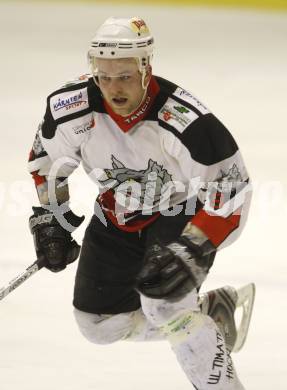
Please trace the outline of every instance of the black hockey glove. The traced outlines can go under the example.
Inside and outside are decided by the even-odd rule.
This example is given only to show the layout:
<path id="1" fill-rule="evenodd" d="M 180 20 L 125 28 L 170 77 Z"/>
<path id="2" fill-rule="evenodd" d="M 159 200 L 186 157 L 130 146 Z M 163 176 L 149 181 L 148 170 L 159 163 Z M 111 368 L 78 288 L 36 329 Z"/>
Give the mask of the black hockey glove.
<path id="1" fill-rule="evenodd" d="M 43 259 L 45 267 L 54 272 L 60 271 L 66 268 L 66 265 L 76 260 L 79 255 L 80 247 L 72 237 L 70 232 L 60 225 L 57 219 L 54 215 L 53 212 L 41 207 L 32 207 L 34 214 L 29 218 L 30 229 L 33 235 L 37 258 Z M 78 217 L 70 210 L 64 214 L 65 220 L 75 229 L 83 222 L 84 217 Z"/>
<path id="2" fill-rule="evenodd" d="M 195 288 L 199 287 L 203 283 L 214 260 L 216 249 L 212 243 L 206 238 L 196 236 L 192 234 L 184 234 L 177 240 L 166 246 L 159 244 L 155 244 L 149 248 L 145 256 L 145 262 L 143 267 L 136 280 L 136 288 L 139 292 L 148 297 L 158 299 L 179 299 Z"/>

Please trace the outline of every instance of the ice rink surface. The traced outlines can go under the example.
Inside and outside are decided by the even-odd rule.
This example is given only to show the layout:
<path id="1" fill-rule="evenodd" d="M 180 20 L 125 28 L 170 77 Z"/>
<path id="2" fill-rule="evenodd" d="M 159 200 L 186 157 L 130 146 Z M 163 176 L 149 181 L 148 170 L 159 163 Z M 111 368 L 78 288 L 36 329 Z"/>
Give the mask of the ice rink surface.
<path id="1" fill-rule="evenodd" d="M 287 212 L 286 198 L 287 170 L 286 147 L 287 73 L 287 14 L 219 9 L 151 7 L 138 6 L 54 5 L 30 4 L 23 2 L 0 2 L 1 55 L 0 72 L 1 103 L 0 180 L 0 286 L 15 276 L 35 259 L 32 238 L 26 224 L 33 204 L 37 204 L 34 188 L 26 168 L 26 162 L 35 132 L 44 112 L 46 96 L 66 81 L 86 72 L 86 51 L 97 26 L 109 16 L 141 16 L 148 22 L 156 40 L 154 72 L 175 82 L 194 93 L 219 117 L 232 132 L 240 146 L 254 184 L 254 196 L 250 215 L 246 228 L 238 241 L 218 254 L 217 259 L 203 290 L 230 284 L 237 287 L 251 281 L 256 283 L 257 295 L 253 318 L 248 339 L 243 351 L 234 356 L 236 367 L 247 390 L 286 390 L 287 362 L 286 356 L 287 302 L 286 228 Z M 142 390 L 147 389 L 186 390 L 192 388 L 179 367 L 166 342 L 136 344 L 123 342 L 108 346 L 96 346 L 88 343 L 80 334 L 73 319 L 71 302 L 76 264 L 58 275 L 42 270 L 0 303 L 0 390 Z M 97 190 L 80 168 L 71 178 L 72 206 L 77 213 L 85 213 L 87 223 L 93 210 L 93 200 Z M 76 232 L 77 239 L 81 241 L 85 227 Z"/>

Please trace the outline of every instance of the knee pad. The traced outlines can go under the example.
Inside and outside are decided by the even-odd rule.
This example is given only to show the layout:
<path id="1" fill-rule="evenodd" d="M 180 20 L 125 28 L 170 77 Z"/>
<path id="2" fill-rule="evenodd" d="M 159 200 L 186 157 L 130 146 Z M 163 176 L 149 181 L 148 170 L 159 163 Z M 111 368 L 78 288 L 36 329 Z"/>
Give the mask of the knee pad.
<path id="1" fill-rule="evenodd" d="M 190 336 L 196 334 L 203 325 L 208 317 L 203 315 L 200 311 L 198 304 L 198 296 L 196 290 L 194 290 L 182 299 L 175 302 L 166 300 L 153 299 L 141 296 L 142 308 L 147 319 L 155 326 L 157 326 L 162 335 L 169 341 L 172 347 L 185 342 Z"/>
<path id="2" fill-rule="evenodd" d="M 193 311 L 199 311 L 198 300 L 198 296 L 196 290 L 191 291 L 191 292 L 181 299 L 176 301 L 171 301 L 164 299 L 154 299 L 141 295 L 141 299 L 142 309 L 147 319 L 154 325 L 158 327 L 162 327 L 171 321 L 181 316 L 182 314 Z"/>
<path id="3" fill-rule="evenodd" d="M 125 339 L 132 330 L 133 326 L 133 322 L 132 313 L 125 313 L 113 315 L 105 314 L 96 314 L 84 312 L 74 308 L 74 315 L 80 331 L 85 338 L 92 343 L 99 344 L 103 345 L 113 343 L 117 341 Z"/>

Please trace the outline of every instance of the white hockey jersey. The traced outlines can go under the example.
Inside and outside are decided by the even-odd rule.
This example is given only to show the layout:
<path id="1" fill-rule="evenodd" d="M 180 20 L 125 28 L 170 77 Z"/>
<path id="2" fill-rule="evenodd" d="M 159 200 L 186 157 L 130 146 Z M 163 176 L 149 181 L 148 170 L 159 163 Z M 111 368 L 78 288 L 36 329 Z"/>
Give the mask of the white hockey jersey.
<path id="1" fill-rule="evenodd" d="M 162 212 L 166 212 L 178 204 L 184 205 L 192 223 L 201 229 L 218 248 L 234 240 L 242 228 L 247 215 L 250 197 L 249 178 L 237 145 L 230 133 L 218 119 L 199 101 L 190 93 L 176 85 L 162 78 L 153 76 L 145 99 L 139 108 L 129 116 L 122 117 L 114 113 L 104 100 L 99 89 L 91 77 L 87 75 L 54 92 L 48 97 L 46 113 L 37 133 L 29 159 L 29 170 L 33 175 L 36 185 L 43 183 L 49 174 L 53 177 L 68 177 L 81 162 L 88 175 L 99 184 L 100 195 L 97 200 L 105 215 L 120 229 L 133 232 L 141 229 L 154 221 Z M 54 169 L 56 162 L 58 169 Z"/>

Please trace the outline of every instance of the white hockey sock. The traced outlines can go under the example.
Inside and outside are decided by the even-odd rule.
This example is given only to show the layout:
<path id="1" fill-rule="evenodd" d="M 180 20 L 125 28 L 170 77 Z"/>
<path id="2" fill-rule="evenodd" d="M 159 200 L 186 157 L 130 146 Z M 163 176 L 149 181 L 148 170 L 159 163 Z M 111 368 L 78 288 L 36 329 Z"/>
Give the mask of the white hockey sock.
<path id="1" fill-rule="evenodd" d="M 204 315 L 199 312 L 191 312 L 181 316 L 176 320 L 172 321 L 169 325 L 163 327 L 163 331 L 170 343 L 178 361 L 188 378 L 198 390 L 207 390 L 211 389 L 218 390 L 245 390 L 237 377 L 229 351 L 226 349 L 223 337 L 216 326 L 213 320 L 209 317 Z"/>
<path id="2" fill-rule="evenodd" d="M 162 332 L 170 343 L 179 363 L 190 381 L 194 385 L 197 390 L 244 390 L 244 388 L 238 379 L 229 353 L 226 349 L 224 339 L 212 318 L 201 313 L 197 305 L 197 294 L 194 292 L 177 302 L 170 302 L 163 300 L 156 300 L 142 297 L 142 304 L 143 310 L 148 320 L 161 329 Z"/>

